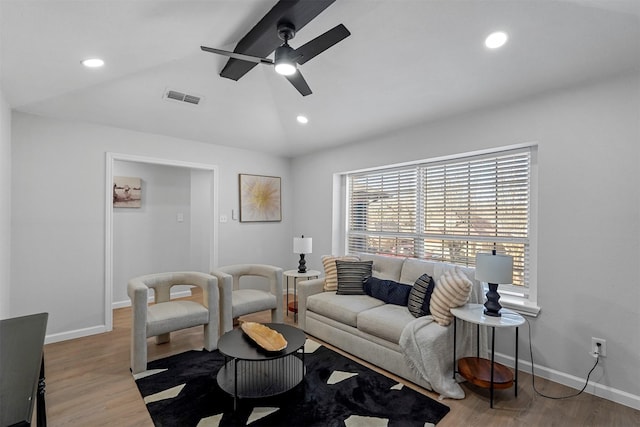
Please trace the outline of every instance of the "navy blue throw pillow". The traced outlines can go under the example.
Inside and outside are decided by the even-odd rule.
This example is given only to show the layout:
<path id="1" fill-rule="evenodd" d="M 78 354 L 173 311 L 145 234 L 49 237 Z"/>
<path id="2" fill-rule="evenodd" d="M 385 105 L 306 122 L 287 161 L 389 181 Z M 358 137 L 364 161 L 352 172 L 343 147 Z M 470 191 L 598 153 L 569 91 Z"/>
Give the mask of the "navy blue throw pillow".
<path id="1" fill-rule="evenodd" d="M 364 290 L 366 294 L 390 304 L 405 306 L 407 306 L 410 291 L 412 287 L 409 285 L 403 284 L 390 280 L 385 280 L 374 277 L 369 277 L 364 283 Z"/>

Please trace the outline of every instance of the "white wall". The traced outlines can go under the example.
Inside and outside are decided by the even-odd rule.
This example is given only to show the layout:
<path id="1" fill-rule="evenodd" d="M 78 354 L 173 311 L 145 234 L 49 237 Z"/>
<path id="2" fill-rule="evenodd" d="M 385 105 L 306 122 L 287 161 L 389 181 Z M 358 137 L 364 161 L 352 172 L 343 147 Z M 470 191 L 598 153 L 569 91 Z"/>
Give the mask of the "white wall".
<path id="1" fill-rule="evenodd" d="M 13 224 L 11 286 L 11 316 L 43 311 L 50 312 L 47 336 L 49 341 L 100 331 L 105 319 L 104 271 L 105 225 L 105 153 L 110 152 L 189 162 L 219 165 L 219 212 L 228 216 L 230 222 L 218 224 L 219 265 L 246 262 L 253 262 L 287 266 L 291 258 L 291 184 L 288 159 L 215 145 L 88 124 L 56 120 L 14 112 L 12 124 L 12 204 Z M 276 223 L 241 223 L 231 220 L 231 210 L 238 208 L 238 173 L 255 173 L 282 177 L 283 221 Z"/>
<path id="2" fill-rule="evenodd" d="M 212 176 L 212 171 L 195 170 L 191 170 L 190 177 L 190 236 L 190 269 L 197 271 L 209 271 L 211 256 L 210 239 L 212 231 L 212 214 L 211 209 L 212 203 L 211 196 Z"/>
<path id="3" fill-rule="evenodd" d="M 146 274 L 173 271 L 192 270 L 191 253 L 191 183 L 190 169 L 185 168 L 125 161 L 115 161 L 113 169 L 113 176 L 140 177 L 142 186 L 142 199 L 140 208 L 129 208 L 115 207 L 113 213 L 113 301 L 116 306 L 128 305 L 127 282 L 131 278 Z M 183 222 L 177 222 L 177 214 L 183 214 Z M 207 247 L 205 257 L 210 255 Z"/>
<path id="4" fill-rule="evenodd" d="M 10 288 L 11 278 L 10 274 L 11 250 L 11 140 L 11 110 L 8 104 L 5 100 L 2 91 L 0 91 L 0 319 L 9 317 L 10 297 Z"/>
<path id="5" fill-rule="evenodd" d="M 527 101 L 414 127 L 362 143 L 297 158 L 291 163 L 294 184 L 293 197 L 296 201 L 294 230 L 314 238 L 314 249 L 308 263 L 312 268 L 321 267 L 320 256 L 331 252 L 332 174 L 339 172 L 534 141 L 539 142 L 538 280 L 538 302 L 542 309 L 538 318 L 531 319 L 535 364 L 549 369 L 548 374 L 573 385 L 582 381 L 595 361 L 588 353 L 592 336 L 607 339 L 608 354 L 592 378 L 602 386 L 594 392 L 640 408 L 640 231 L 640 76 L 633 76 L 582 88 L 558 92 Z M 513 356 L 513 335 L 499 336 L 498 351 Z M 521 330 L 520 359 L 528 359 L 527 326 Z"/>

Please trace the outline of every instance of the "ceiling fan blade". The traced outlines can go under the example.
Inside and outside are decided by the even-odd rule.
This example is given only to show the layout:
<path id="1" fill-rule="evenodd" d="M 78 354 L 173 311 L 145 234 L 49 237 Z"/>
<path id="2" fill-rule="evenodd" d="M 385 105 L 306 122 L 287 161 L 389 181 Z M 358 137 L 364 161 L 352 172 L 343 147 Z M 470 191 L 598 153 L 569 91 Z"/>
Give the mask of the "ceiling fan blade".
<path id="1" fill-rule="evenodd" d="M 297 61 L 298 64 L 303 64 L 329 48 L 346 38 L 351 34 L 343 24 L 339 24 L 339 25 L 312 40 L 296 49 L 295 53 L 302 56 Z"/>
<path id="2" fill-rule="evenodd" d="M 201 46 L 201 50 L 208 52 L 222 55 L 230 57 L 236 59 L 249 62 L 256 63 L 273 64 L 273 60 L 266 58 L 262 58 L 254 56 L 232 52 L 204 46 Z"/>
<path id="3" fill-rule="evenodd" d="M 300 93 L 303 97 L 311 94 L 312 92 L 306 81 L 299 70 L 297 70 L 296 73 L 285 77 Z"/>
<path id="4" fill-rule="evenodd" d="M 336 0 L 280 0 L 238 43 L 234 51 L 263 57 L 267 56 L 283 43 L 279 38 L 276 29 L 279 22 L 290 22 L 297 32 L 332 4 Z M 237 61 L 232 56 L 220 73 L 221 77 L 237 80 L 243 76 L 256 65 L 250 63 Z"/>

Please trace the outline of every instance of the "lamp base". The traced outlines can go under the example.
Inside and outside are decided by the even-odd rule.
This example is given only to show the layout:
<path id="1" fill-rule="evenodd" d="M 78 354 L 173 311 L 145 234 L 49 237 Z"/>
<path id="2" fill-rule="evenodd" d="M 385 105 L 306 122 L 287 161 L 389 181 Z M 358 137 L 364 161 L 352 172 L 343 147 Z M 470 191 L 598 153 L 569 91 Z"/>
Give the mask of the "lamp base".
<path id="1" fill-rule="evenodd" d="M 484 313 L 485 315 L 495 317 L 501 317 L 500 311 L 502 307 L 499 303 L 500 296 L 497 291 L 498 284 L 493 283 L 488 283 L 489 290 L 486 294 L 487 300 L 484 305 L 485 308 Z"/>
<path id="2" fill-rule="evenodd" d="M 300 257 L 298 269 L 298 273 L 306 273 L 306 265 L 305 254 L 300 254 Z"/>

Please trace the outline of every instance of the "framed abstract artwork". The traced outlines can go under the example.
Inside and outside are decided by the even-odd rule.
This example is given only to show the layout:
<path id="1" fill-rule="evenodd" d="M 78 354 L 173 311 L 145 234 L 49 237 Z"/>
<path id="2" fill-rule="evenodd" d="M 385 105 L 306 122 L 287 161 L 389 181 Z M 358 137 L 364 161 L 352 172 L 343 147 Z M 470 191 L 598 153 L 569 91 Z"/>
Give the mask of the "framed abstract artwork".
<path id="1" fill-rule="evenodd" d="M 136 208 L 141 208 L 141 178 L 133 177 L 128 177 L 114 176 L 113 191 L 113 207 Z"/>
<path id="2" fill-rule="evenodd" d="M 240 222 L 276 222 L 282 220 L 281 207 L 281 178 L 277 177 L 245 174 L 239 174 L 240 212 Z"/>

